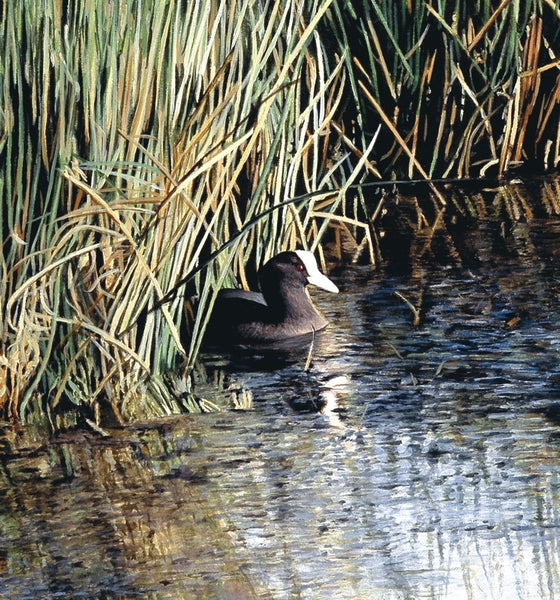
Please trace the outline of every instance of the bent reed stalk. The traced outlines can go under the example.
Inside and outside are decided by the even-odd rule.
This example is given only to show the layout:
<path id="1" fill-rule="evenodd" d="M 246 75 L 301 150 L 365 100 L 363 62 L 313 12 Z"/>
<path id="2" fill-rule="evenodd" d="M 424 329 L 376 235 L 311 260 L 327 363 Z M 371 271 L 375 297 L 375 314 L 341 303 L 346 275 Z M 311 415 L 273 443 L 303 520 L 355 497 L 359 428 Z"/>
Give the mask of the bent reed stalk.
<path id="1" fill-rule="evenodd" d="M 167 0 L 59 3 L 8 2 L 0 6 L 0 42 L 5 50 L 0 63 L 0 156 L 1 232 L 0 411 L 13 420 L 30 417 L 35 406 L 48 415 L 54 427 L 64 426 L 62 415 L 74 412 L 98 426 L 107 413 L 118 423 L 185 410 L 212 410 L 216 405 L 194 392 L 198 353 L 206 321 L 219 288 L 225 285 L 248 285 L 253 269 L 281 250 L 303 246 L 323 256 L 327 234 L 347 242 L 374 262 L 379 254 L 376 227 L 382 204 L 370 209 L 362 183 L 376 179 L 454 177 L 505 172 L 527 158 L 549 167 L 559 164 L 558 57 L 558 10 L 553 2 L 436 3 L 329 0 L 171 2 Z M 184 298 L 197 295 L 199 309 L 194 316 Z M 439 210 L 446 202 L 434 192 Z M 431 226 L 435 230 L 441 221 L 438 215 Z"/>

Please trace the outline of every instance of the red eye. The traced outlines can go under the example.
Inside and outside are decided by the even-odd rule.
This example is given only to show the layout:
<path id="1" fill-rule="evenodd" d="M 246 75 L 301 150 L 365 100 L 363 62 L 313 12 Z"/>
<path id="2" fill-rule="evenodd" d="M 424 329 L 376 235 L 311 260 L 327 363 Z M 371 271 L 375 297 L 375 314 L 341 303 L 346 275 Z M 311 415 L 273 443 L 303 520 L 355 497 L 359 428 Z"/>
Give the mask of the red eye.
<path id="1" fill-rule="evenodd" d="M 304 271 L 304 266 L 301 264 L 297 264 L 296 267 L 297 270 L 301 272 Z"/>

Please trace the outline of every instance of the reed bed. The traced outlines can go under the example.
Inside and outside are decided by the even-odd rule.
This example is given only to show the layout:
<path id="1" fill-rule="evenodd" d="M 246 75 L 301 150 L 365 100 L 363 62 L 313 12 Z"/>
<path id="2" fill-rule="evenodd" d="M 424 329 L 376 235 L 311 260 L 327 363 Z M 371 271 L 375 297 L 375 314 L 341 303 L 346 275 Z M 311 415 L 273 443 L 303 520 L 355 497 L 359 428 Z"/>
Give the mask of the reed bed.
<path id="1" fill-rule="evenodd" d="M 107 416 L 119 423 L 184 410 L 214 410 L 215 402 L 196 393 L 197 359 L 206 321 L 217 291 L 225 285 L 249 285 L 257 266 L 280 250 L 297 247 L 311 248 L 324 262 L 327 239 L 341 257 L 343 247 L 373 264 L 379 257 L 377 227 L 383 201 L 371 203 L 365 182 L 407 178 L 459 177 L 506 173 L 521 162 L 535 161 L 545 168 L 558 165 L 558 9 L 552 1 L 484 3 L 312 0 L 173 3 L 169 0 L 57 3 L 9 2 L 0 5 L 0 43 L 6 49 L 0 61 L 0 228 L 2 235 L 0 306 L 0 411 L 11 420 L 25 419 L 35 410 L 47 415 L 54 427 L 64 426 L 71 412 L 98 428 Z M 432 185 L 433 205 L 440 211 L 446 204 L 443 194 Z M 197 295 L 197 312 L 185 299 Z M 440 218 L 434 213 L 431 226 L 435 231 Z"/>
<path id="2" fill-rule="evenodd" d="M 366 173 L 367 152 L 350 166 L 346 149 L 334 160 L 329 149 L 338 136 L 330 124 L 341 103 L 345 77 L 342 61 L 328 67 L 316 27 L 333 2 L 262 3 L 245 0 L 228 5 L 222 2 L 182 3 L 128 0 L 123 3 L 80 2 L 74 6 L 4 3 L 2 10 L 3 40 L 8 48 L 3 60 L 3 168 L 2 206 L 3 261 L 0 409 L 12 419 L 26 415 L 38 396 L 55 426 L 57 414 L 75 406 L 95 425 L 107 411 L 119 422 L 184 409 L 211 409 L 211 403 L 189 394 L 203 328 L 217 290 L 224 285 L 247 284 L 246 264 L 257 265 L 281 249 L 298 246 L 318 250 L 329 219 L 346 219 L 367 233 L 368 228 L 340 210 L 347 187 Z M 185 296 L 198 294 L 199 310 L 186 333 Z M 186 393 L 163 393 L 170 370 L 184 385 Z"/>
<path id="3" fill-rule="evenodd" d="M 334 5 L 328 29 L 336 33 L 336 48 L 350 50 L 344 54 L 354 110 L 346 110 L 346 119 L 354 123 L 358 136 L 365 141 L 372 135 L 376 123 L 383 124 L 375 152 L 378 168 L 385 177 L 420 179 L 479 177 L 503 177 L 522 166 L 539 171 L 558 168 L 560 160 L 560 7 L 554 0 L 508 0 L 461 2 L 455 0 L 384 2 L 362 0 Z"/>

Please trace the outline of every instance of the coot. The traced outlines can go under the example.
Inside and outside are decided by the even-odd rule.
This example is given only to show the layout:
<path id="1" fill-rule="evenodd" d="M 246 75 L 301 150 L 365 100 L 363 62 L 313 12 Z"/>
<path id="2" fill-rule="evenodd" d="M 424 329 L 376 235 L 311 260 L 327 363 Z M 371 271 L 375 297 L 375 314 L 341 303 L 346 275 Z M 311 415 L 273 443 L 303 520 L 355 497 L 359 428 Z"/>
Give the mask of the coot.
<path id="1" fill-rule="evenodd" d="M 227 289 L 219 292 L 208 326 L 206 340 L 210 344 L 232 346 L 238 345 L 261 346 L 307 335 L 325 328 L 328 323 L 312 303 L 306 289 L 307 284 L 312 284 L 328 291 L 337 293 L 339 288 L 319 270 L 312 252 L 297 250 L 280 253 L 267 262 L 258 273 L 261 292 Z"/>

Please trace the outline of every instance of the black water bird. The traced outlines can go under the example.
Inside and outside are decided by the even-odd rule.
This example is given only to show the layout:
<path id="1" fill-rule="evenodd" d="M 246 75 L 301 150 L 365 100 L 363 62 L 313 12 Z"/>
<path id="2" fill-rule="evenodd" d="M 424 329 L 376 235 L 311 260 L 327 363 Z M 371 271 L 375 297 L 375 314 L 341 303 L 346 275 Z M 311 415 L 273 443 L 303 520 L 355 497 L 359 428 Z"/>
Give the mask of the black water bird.
<path id="1" fill-rule="evenodd" d="M 330 279 L 320 272 L 313 254 L 307 251 L 298 250 L 280 253 L 267 262 L 259 271 L 258 276 L 261 292 L 232 289 L 220 290 L 210 318 L 205 341 L 212 345 L 233 346 L 265 346 L 308 335 L 325 328 L 329 323 L 313 304 L 305 287 L 310 284 L 334 293 L 338 293 L 338 288 Z"/>

